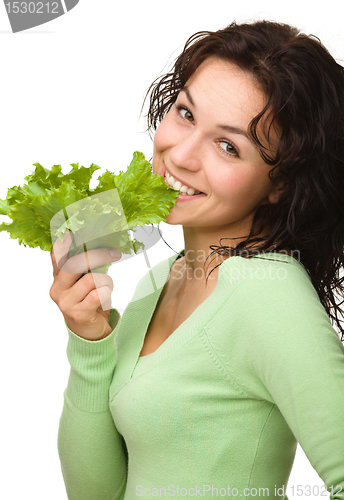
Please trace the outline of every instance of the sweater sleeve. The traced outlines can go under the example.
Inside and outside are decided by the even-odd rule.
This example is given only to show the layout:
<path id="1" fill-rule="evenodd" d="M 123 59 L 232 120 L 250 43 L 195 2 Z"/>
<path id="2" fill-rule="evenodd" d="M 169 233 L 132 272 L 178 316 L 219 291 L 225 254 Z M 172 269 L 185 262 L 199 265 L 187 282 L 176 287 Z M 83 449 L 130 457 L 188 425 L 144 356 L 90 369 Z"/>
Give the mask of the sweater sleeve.
<path id="1" fill-rule="evenodd" d="M 109 323 L 114 329 L 108 337 L 98 341 L 88 341 L 78 336 L 67 327 L 69 335 L 67 353 L 71 368 L 67 387 L 64 394 L 64 404 L 59 426 L 58 439 L 58 448 L 63 476 L 69 500 L 121 500 L 124 496 L 127 472 L 127 464 L 125 450 L 121 436 L 115 427 L 109 408 L 109 390 L 116 362 L 116 353 L 114 337 L 119 327 L 121 319 L 117 310 L 113 309 L 110 314 Z"/>
<path id="2" fill-rule="evenodd" d="M 263 397 L 277 405 L 280 411 L 311 464 L 325 484 L 332 500 L 343 500 L 344 496 L 344 348 L 325 311 L 310 280 L 294 271 L 289 273 L 288 279 L 278 279 L 277 274 L 271 279 L 258 279 L 254 277 L 243 282 L 236 292 L 241 304 L 249 304 L 249 313 L 241 317 L 241 331 L 246 343 L 244 364 L 248 382 L 251 375 L 250 387 L 256 397 Z"/>

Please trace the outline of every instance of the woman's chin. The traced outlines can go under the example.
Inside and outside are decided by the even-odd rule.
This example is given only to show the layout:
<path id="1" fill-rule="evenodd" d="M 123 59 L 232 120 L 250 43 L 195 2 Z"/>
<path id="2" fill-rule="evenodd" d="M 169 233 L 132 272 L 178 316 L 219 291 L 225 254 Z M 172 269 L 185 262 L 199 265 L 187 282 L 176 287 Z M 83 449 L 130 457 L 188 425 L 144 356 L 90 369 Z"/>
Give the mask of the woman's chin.
<path id="1" fill-rule="evenodd" d="M 173 206 L 171 210 L 169 213 L 166 217 L 165 223 L 172 225 L 178 225 L 182 224 L 182 222 L 178 216 L 174 213 L 174 208 Z"/>
<path id="2" fill-rule="evenodd" d="M 172 217 L 167 216 L 166 219 L 165 223 L 171 225 L 177 225 L 182 223 L 177 221 Z"/>

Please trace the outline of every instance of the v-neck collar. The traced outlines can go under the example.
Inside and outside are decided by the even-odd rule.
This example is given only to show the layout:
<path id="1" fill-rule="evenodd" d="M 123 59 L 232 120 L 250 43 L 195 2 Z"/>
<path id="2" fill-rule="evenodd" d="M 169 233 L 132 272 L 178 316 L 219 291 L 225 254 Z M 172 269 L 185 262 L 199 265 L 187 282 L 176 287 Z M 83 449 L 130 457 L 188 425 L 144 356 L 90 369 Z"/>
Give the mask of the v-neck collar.
<path id="1" fill-rule="evenodd" d="M 203 327 L 209 316 L 216 311 L 224 299 L 226 288 L 230 285 L 234 285 L 236 281 L 241 281 L 240 273 L 227 273 L 226 270 L 238 259 L 243 264 L 244 257 L 234 256 L 225 260 L 220 264 L 217 283 L 215 288 L 212 292 L 191 314 L 153 353 L 140 357 L 139 355 L 142 349 L 147 330 L 163 288 L 169 276 L 171 267 L 181 252 L 172 256 L 158 264 L 154 268 L 154 274 L 151 269 L 145 279 L 146 286 L 134 295 L 121 320 L 123 324 L 115 338 L 117 353 L 117 359 L 114 379 L 110 389 L 110 401 L 124 385 L 130 382 L 133 377 L 144 372 L 169 357 L 180 347 L 184 344 Z M 278 260 L 288 263 L 294 262 L 301 266 L 294 258 L 288 255 L 270 252 L 252 257 L 272 261 Z M 234 274 L 230 278 L 231 284 L 227 275 Z M 128 328 L 127 324 L 132 325 Z"/>

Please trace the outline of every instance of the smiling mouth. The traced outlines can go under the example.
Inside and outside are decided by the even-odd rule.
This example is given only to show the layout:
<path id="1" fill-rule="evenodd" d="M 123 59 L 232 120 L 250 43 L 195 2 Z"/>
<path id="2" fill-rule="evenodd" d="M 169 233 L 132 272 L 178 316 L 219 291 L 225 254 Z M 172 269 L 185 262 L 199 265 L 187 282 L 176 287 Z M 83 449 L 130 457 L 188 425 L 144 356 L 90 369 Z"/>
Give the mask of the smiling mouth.
<path id="1" fill-rule="evenodd" d="M 179 181 L 175 180 L 173 176 L 171 176 L 167 170 L 166 168 L 164 176 L 164 182 L 174 189 L 180 192 L 180 194 L 185 195 L 191 196 L 201 194 L 205 194 L 200 191 L 198 191 L 191 187 L 184 185 Z"/>

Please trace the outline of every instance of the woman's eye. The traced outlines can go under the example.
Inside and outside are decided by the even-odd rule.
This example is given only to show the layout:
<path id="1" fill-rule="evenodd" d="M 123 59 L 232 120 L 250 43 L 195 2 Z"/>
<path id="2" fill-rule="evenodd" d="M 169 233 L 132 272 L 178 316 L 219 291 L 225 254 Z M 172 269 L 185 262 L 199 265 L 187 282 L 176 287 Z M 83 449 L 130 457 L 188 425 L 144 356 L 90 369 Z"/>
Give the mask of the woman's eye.
<path id="1" fill-rule="evenodd" d="M 179 111 L 182 117 L 188 121 L 193 121 L 193 116 L 191 112 L 188 109 L 184 108 L 179 108 Z"/>
<path id="2" fill-rule="evenodd" d="M 221 141 L 219 142 L 221 149 L 223 149 L 226 153 L 231 154 L 233 154 L 237 156 L 238 156 L 237 150 L 235 148 L 232 144 L 226 141 Z"/>

